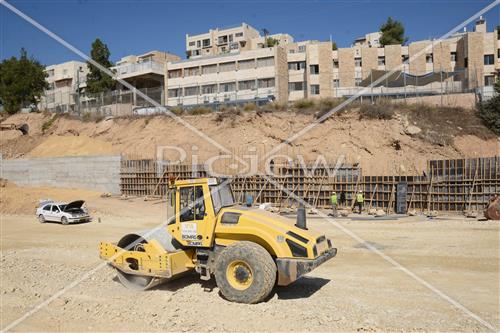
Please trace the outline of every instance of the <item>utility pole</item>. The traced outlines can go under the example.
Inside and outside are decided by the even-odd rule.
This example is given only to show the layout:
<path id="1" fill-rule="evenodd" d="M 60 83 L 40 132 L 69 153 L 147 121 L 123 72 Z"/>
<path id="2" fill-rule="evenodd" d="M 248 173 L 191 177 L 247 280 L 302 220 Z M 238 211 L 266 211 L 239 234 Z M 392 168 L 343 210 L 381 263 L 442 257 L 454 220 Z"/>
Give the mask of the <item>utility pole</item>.
<path id="1" fill-rule="evenodd" d="M 80 72 L 84 73 L 83 72 L 83 70 L 81 66 L 79 66 L 77 70 L 76 90 L 77 102 L 76 100 L 77 110 L 77 114 L 79 117 L 81 112 L 80 99 L 80 91 L 79 87 L 80 81 Z"/>

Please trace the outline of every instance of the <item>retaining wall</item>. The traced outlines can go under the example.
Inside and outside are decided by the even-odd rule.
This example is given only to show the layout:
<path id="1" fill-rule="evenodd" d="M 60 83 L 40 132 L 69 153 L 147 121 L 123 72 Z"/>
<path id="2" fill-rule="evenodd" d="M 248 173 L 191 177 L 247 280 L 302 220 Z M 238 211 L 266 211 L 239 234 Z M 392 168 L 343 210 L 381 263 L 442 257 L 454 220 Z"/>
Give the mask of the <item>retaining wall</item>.
<path id="1" fill-rule="evenodd" d="M 1 172 L 0 176 L 18 185 L 33 186 L 45 186 L 56 187 L 79 188 L 120 194 L 120 170 L 121 156 L 79 156 L 77 157 L 61 157 L 0 160 Z"/>

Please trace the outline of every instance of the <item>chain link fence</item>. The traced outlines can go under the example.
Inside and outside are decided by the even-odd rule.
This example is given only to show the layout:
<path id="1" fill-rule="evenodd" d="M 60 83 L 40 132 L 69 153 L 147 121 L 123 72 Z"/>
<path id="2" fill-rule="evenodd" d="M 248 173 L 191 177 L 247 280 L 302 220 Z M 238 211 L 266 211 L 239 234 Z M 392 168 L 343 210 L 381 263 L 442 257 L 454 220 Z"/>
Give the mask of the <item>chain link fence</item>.
<path id="1" fill-rule="evenodd" d="M 116 90 L 98 94 L 79 94 L 75 92 L 67 91 L 49 91 L 45 93 L 39 106 L 39 110 L 45 110 L 53 112 L 62 113 L 66 112 L 73 113 L 78 115 L 93 114 L 104 116 L 115 116 L 132 115 L 136 108 L 155 106 L 151 102 L 136 92 L 128 90 Z M 161 105 L 164 105 L 164 91 L 163 87 L 155 87 L 151 88 L 137 89 L 141 92 L 155 102 Z"/>

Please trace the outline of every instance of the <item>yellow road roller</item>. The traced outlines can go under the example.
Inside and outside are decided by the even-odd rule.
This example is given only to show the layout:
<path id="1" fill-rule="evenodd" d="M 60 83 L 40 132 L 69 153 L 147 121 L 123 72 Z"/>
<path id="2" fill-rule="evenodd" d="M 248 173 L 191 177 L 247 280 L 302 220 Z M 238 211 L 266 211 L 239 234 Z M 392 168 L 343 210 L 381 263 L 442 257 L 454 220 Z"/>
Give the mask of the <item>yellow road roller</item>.
<path id="1" fill-rule="evenodd" d="M 296 221 L 261 209 L 237 205 L 228 182 L 213 178 L 202 178 L 174 181 L 169 185 L 168 202 L 174 212 L 165 224 L 152 230 L 125 235 L 118 243 L 101 242 L 99 246 L 100 257 L 116 269 L 119 280 L 128 288 L 146 290 L 158 284 L 180 276 L 184 273 L 195 270 L 203 280 L 210 280 L 213 276 L 223 296 L 230 301 L 242 303 L 257 303 L 263 301 L 271 292 L 275 285 L 286 286 L 336 255 L 337 250 L 326 237 L 307 228 L 304 207 L 299 207 Z"/>

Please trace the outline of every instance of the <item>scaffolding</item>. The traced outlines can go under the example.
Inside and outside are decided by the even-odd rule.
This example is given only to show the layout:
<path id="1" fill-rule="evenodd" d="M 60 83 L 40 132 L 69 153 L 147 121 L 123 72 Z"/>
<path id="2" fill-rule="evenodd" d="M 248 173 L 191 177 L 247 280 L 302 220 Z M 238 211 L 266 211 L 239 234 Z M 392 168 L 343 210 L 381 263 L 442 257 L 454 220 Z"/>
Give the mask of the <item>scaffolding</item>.
<path id="1" fill-rule="evenodd" d="M 309 165 L 303 166 L 298 163 L 288 163 L 274 166 L 274 175 L 232 176 L 231 185 L 237 202 L 243 202 L 246 194 L 252 195 L 256 204 L 270 203 L 278 207 L 298 207 L 296 197 L 303 199 L 312 206 L 318 208 L 330 208 L 329 198 L 333 191 L 345 198 L 340 207 L 352 207 L 356 193 L 361 190 L 365 196 L 365 207 L 382 209 L 389 213 L 399 211 L 397 204 L 404 206 L 404 212 L 409 210 L 426 211 L 480 211 L 485 209 L 490 198 L 500 193 L 500 156 L 470 159 L 438 160 L 428 161 L 427 170 L 423 175 L 407 176 L 363 176 L 361 167 L 357 165 L 344 164 L 339 167 L 333 165 L 321 166 Z M 150 160 L 123 160 L 121 170 L 121 190 L 123 194 L 135 196 L 165 196 L 169 179 L 189 179 L 210 176 L 203 165 L 191 165 L 171 164 Z M 400 196 L 400 189 L 404 190 L 404 196 Z"/>

